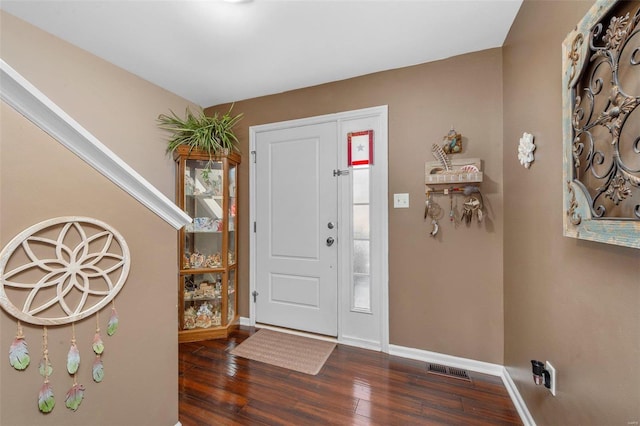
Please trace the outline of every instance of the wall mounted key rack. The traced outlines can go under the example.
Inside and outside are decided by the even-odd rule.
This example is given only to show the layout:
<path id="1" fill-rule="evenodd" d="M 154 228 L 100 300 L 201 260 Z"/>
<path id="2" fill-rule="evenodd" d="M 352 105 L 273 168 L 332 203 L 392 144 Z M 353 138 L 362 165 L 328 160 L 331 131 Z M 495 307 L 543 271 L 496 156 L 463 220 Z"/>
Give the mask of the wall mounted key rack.
<path id="1" fill-rule="evenodd" d="M 484 203 L 479 187 L 483 180 L 482 163 L 479 158 L 451 159 L 444 157 L 439 158 L 434 151 L 434 155 L 439 161 L 430 161 L 425 163 L 425 179 L 426 191 L 425 220 L 430 219 L 432 226 L 430 234 L 433 238 L 438 234 L 440 227 L 438 221 L 445 216 L 444 210 L 435 199 L 436 196 L 448 196 L 450 205 L 449 214 L 450 221 L 458 222 L 453 205 L 454 195 L 462 195 L 466 197 L 462 205 L 462 214 L 459 220 L 469 225 L 475 215 L 479 223 L 484 217 L 483 211 Z"/>

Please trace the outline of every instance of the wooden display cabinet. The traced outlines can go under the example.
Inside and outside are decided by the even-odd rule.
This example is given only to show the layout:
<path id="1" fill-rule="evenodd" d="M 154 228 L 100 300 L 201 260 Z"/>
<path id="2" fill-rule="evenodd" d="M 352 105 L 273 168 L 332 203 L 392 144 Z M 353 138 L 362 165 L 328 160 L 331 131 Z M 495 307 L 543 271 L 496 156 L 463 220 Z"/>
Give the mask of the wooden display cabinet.
<path id="1" fill-rule="evenodd" d="M 225 337 L 238 325 L 237 304 L 237 205 L 237 181 L 240 156 L 234 153 L 211 157 L 205 152 L 191 150 L 187 147 L 179 147 L 174 153 L 177 169 L 177 204 L 195 220 L 179 231 L 178 260 L 179 264 L 178 293 L 179 343 Z"/>

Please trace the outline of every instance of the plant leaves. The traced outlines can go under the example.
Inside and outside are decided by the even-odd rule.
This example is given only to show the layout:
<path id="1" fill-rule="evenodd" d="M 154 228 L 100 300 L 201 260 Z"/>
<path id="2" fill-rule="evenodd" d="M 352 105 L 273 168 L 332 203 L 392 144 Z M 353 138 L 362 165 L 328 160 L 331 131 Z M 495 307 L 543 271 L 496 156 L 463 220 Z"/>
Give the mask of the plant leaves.
<path id="1" fill-rule="evenodd" d="M 83 399 L 85 388 L 82 384 L 74 384 L 71 389 L 67 392 L 65 400 L 66 407 L 74 411 L 76 411 L 81 403 Z"/>
<path id="2" fill-rule="evenodd" d="M 96 333 L 94 337 L 94 340 L 92 346 L 94 352 L 98 355 L 102 354 L 104 350 L 104 344 L 101 338 L 100 333 Z"/>
<path id="3" fill-rule="evenodd" d="M 51 376 L 51 375 L 53 371 L 52 365 L 48 360 L 43 357 L 40 362 L 39 365 L 39 371 L 40 375 L 46 378 L 47 377 Z"/>
<path id="4" fill-rule="evenodd" d="M 74 341 L 73 342 L 68 353 L 67 362 L 67 370 L 69 374 L 75 374 L 79 368 L 80 360 L 80 356 L 79 351 Z"/>
<path id="5" fill-rule="evenodd" d="M 51 384 L 47 381 L 45 381 L 42 386 L 39 393 L 38 400 L 38 404 L 39 410 L 43 413 L 48 413 L 52 411 L 55 405 L 55 401 L 53 391 Z"/>
<path id="6" fill-rule="evenodd" d="M 104 376 L 104 368 L 102 360 L 100 356 L 97 356 L 93 364 L 92 371 L 93 380 L 97 383 L 99 383 L 103 380 Z"/>
<path id="7" fill-rule="evenodd" d="M 9 358 L 11 366 L 18 370 L 22 370 L 26 369 L 30 362 L 30 358 L 26 341 L 23 337 L 16 337 L 12 343 L 9 350 Z"/>
<path id="8" fill-rule="evenodd" d="M 172 153 L 180 146 L 187 146 L 191 150 L 195 149 L 205 151 L 211 156 L 221 153 L 226 150 L 239 152 L 238 140 L 233 130 L 244 114 L 231 115 L 232 106 L 228 112 L 220 117 L 217 112 L 212 116 L 207 116 L 200 107 L 196 115 L 187 107 L 184 119 L 170 110 L 171 115 L 161 114 L 158 118 L 159 127 L 172 133 L 167 146 L 167 152 Z"/>
<path id="9" fill-rule="evenodd" d="M 119 322 L 117 311 L 116 312 L 115 308 L 112 308 L 112 312 L 110 318 L 108 322 L 107 331 L 108 336 L 113 336 L 116 332 L 118 328 Z"/>

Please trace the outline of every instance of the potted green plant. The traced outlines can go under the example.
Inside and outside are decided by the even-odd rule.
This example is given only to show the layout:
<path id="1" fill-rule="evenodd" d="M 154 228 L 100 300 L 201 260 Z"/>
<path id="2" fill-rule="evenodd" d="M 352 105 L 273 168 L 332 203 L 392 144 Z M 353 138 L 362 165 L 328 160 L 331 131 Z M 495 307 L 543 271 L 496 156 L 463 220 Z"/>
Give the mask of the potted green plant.
<path id="1" fill-rule="evenodd" d="M 233 129 L 243 116 L 241 113 L 236 115 L 231 114 L 232 106 L 227 113 L 220 115 L 216 112 L 210 117 L 201 109 L 195 114 L 187 106 L 185 118 L 181 118 L 171 110 L 169 115 L 161 114 L 158 118 L 159 127 L 172 133 L 167 146 L 167 153 L 173 153 L 178 147 L 183 146 L 189 147 L 189 151 L 201 151 L 209 154 L 210 159 L 217 155 L 223 155 L 233 152 L 239 152 L 238 141 Z"/>

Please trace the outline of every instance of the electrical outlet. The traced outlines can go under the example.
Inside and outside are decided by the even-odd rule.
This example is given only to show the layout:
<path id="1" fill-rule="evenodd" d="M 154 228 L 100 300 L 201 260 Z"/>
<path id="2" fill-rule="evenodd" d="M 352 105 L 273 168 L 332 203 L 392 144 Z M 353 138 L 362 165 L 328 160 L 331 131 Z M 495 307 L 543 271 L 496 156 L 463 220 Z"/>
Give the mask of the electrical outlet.
<path id="1" fill-rule="evenodd" d="M 556 396 L 556 371 L 555 367 L 553 367 L 549 361 L 546 361 L 545 368 L 549 373 L 550 377 L 550 389 L 549 389 L 553 396 Z"/>
<path id="2" fill-rule="evenodd" d="M 398 193 L 394 194 L 394 208 L 409 208 L 409 194 L 407 193 Z"/>

